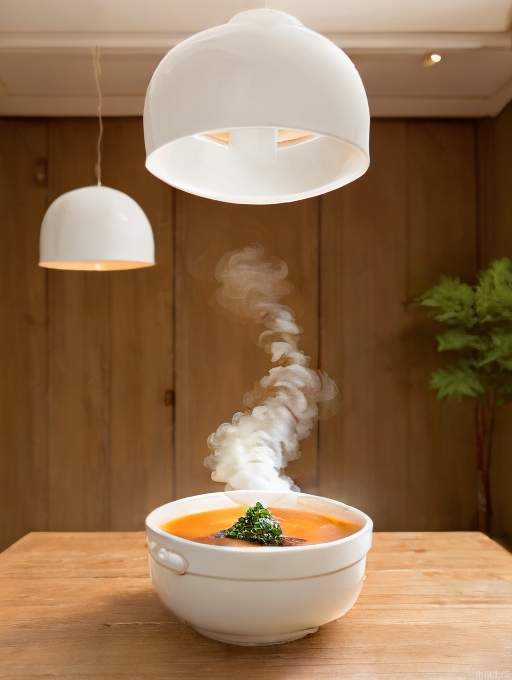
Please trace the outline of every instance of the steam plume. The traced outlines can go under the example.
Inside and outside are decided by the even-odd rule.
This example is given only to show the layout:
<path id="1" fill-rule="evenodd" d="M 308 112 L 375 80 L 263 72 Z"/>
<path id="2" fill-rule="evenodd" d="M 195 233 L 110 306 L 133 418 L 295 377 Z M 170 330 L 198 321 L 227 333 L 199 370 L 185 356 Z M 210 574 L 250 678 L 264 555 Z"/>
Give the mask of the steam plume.
<path id="1" fill-rule="evenodd" d="M 208 446 L 211 452 L 204 462 L 212 471 L 211 477 L 214 481 L 226 483 L 226 489 L 264 489 L 277 490 L 298 489 L 293 481 L 283 473 L 288 462 L 299 457 L 299 442 L 311 432 L 318 416 L 318 403 L 332 399 L 337 393 L 336 384 L 326 375 L 308 367 L 309 359 L 298 347 L 297 341 L 302 330 L 297 324 L 292 309 L 279 301 L 290 292 L 291 286 L 287 280 L 288 268 L 285 262 L 275 258 L 265 258 L 262 246 L 248 246 L 239 251 L 226 253 L 217 265 L 216 276 L 220 286 L 217 292 L 217 301 L 224 307 L 242 319 L 256 322 L 265 328 L 259 337 L 259 345 L 270 354 L 274 366 L 244 398 L 246 411 L 235 413 L 231 423 L 223 423 L 208 439 Z"/>

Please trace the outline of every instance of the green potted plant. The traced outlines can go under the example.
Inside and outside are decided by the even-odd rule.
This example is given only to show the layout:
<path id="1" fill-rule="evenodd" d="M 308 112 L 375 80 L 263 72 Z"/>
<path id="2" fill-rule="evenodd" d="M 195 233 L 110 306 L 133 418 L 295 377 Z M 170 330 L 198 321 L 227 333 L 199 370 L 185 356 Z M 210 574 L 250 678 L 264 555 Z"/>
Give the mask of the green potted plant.
<path id="1" fill-rule="evenodd" d="M 504 258 L 494 261 L 478 275 L 477 283 L 473 285 L 463 282 L 459 278 L 444 277 L 418 299 L 419 304 L 428 309 L 432 318 L 444 325 L 444 329 L 436 337 L 438 351 L 451 354 L 451 362 L 433 372 L 430 385 L 437 393 L 438 400 L 470 398 L 474 400 L 474 419 L 478 472 L 477 504 L 479 530 L 489 532 L 492 511 L 490 477 L 496 409 L 512 401 L 512 259 Z"/>

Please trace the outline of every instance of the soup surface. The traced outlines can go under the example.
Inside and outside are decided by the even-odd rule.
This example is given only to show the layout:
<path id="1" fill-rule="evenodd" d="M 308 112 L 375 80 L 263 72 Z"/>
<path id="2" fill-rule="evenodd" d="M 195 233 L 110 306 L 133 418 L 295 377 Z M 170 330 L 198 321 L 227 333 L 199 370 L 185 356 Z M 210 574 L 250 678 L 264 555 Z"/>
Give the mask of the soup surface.
<path id="1" fill-rule="evenodd" d="M 335 540 L 349 535 L 359 530 L 360 526 L 355 523 L 347 522 L 334 517 L 301 510 L 284 508 L 275 508 L 269 507 L 270 512 L 281 525 L 285 539 L 284 546 L 297 545 L 316 544 Z M 228 508 L 223 508 L 179 517 L 162 525 L 161 529 L 176 536 L 197 542 L 219 545 L 239 547 L 258 548 L 258 544 L 217 535 L 219 532 L 232 526 L 247 510 L 247 506 L 236 506 Z"/>

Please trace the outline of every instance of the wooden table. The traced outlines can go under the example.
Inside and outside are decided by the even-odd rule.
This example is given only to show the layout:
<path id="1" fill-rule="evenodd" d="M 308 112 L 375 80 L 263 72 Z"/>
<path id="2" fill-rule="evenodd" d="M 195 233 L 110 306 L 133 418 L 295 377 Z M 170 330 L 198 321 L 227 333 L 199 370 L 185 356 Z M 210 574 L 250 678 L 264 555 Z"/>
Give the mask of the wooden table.
<path id="1" fill-rule="evenodd" d="M 28 535 L 0 555 L 0 679 L 32 678 L 90 680 L 187 678 L 192 680 L 351 679 L 512 680 L 512 558 L 507 551 L 480 533 L 377 533 L 368 566 L 368 578 L 357 605 L 341 620 L 325 626 L 314 636 L 282 646 L 259 648 L 238 648 L 207 640 L 174 620 L 159 602 L 148 579 L 144 537 L 142 533 L 40 533 Z"/>

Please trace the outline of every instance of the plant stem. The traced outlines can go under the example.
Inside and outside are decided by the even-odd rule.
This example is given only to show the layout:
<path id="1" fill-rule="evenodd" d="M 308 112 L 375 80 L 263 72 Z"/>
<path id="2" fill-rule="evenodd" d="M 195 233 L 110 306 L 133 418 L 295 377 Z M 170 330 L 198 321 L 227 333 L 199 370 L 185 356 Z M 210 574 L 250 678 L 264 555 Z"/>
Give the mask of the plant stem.
<path id="1" fill-rule="evenodd" d="M 487 509 L 485 487 L 483 470 L 484 468 L 484 443 L 483 420 L 483 411 L 482 402 L 479 398 L 475 405 L 474 414 L 477 455 L 477 501 L 478 527 L 480 531 L 486 531 L 487 525 Z"/>
<path id="2" fill-rule="evenodd" d="M 478 400 L 475 406 L 475 427 L 477 450 L 477 494 L 478 526 L 479 530 L 488 533 L 490 529 L 490 523 L 492 510 L 490 476 L 495 418 L 496 402 L 494 390 L 490 390 L 483 398 Z"/>

